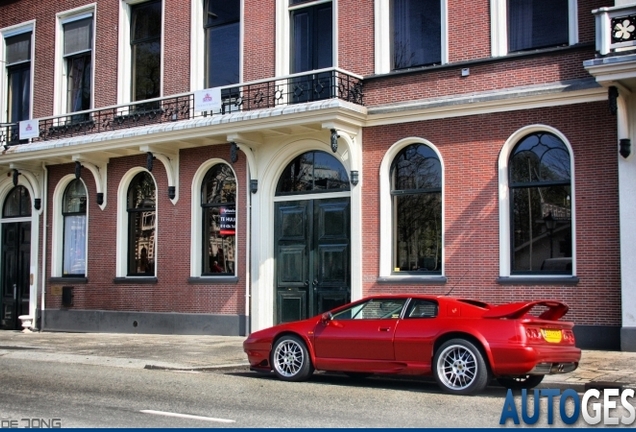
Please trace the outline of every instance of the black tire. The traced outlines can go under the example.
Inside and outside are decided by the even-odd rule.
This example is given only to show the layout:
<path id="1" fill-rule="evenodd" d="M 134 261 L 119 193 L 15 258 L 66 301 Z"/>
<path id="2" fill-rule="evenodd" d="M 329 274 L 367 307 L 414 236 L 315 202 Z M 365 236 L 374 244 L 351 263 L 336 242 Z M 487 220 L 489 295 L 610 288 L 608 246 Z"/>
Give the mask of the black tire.
<path id="1" fill-rule="evenodd" d="M 480 350 L 472 343 L 463 339 L 453 339 L 444 343 L 434 354 L 433 373 L 436 381 L 443 391 L 453 394 L 474 394 L 483 390 L 488 384 L 490 377 L 489 369 Z"/>
<path id="2" fill-rule="evenodd" d="M 524 376 L 510 377 L 498 377 L 497 380 L 499 384 L 503 387 L 515 390 L 526 389 L 531 389 L 535 387 L 541 383 L 545 375 L 522 375 Z"/>
<path id="3" fill-rule="evenodd" d="M 297 336 L 293 335 L 284 335 L 275 342 L 271 355 L 271 365 L 275 374 L 279 379 L 287 381 L 302 381 L 307 379 L 313 373 L 314 369 L 306 346 L 303 340 Z"/>

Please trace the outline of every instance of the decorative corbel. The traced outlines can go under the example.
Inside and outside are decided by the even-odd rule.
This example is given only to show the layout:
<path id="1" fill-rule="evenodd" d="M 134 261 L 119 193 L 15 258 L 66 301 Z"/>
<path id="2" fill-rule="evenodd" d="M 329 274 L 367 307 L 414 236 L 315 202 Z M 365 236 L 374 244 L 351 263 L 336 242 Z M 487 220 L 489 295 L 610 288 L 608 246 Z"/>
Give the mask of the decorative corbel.
<path id="1" fill-rule="evenodd" d="M 75 177 L 79 179 L 82 175 L 82 168 L 85 168 L 89 170 L 93 176 L 96 187 L 96 203 L 102 211 L 106 206 L 106 199 L 105 195 L 107 176 L 107 161 L 96 161 L 90 162 L 81 155 L 73 155 L 71 160 L 75 161 Z"/>
<path id="2" fill-rule="evenodd" d="M 150 172 L 152 169 L 152 164 L 148 162 L 155 159 L 160 161 L 165 168 L 168 180 L 168 188 L 167 193 L 170 200 L 174 205 L 178 201 L 179 159 L 179 155 L 178 151 L 172 151 L 162 148 L 158 148 L 151 146 L 141 146 L 140 151 L 147 153 L 146 167 Z"/>

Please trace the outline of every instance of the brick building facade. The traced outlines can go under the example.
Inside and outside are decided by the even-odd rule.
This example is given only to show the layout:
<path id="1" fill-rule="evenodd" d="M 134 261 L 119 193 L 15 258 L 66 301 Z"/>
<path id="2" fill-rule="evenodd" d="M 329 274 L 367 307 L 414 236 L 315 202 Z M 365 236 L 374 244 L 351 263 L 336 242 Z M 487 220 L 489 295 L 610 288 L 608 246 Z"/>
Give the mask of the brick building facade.
<path id="1" fill-rule="evenodd" d="M 69 0 L 54 2 L 16 0 L 0 3 L 1 122 L 0 186 L 2 255 L 0 311 L 3 329 L 20 328 L 20 315 L 33 317 L 37 328 L 55 331 L 100 331 L 242 335 L 278 322 L 308 316 L 368 294 L 407 291 L 468 296 L 495 303 L 552 297 L 567 302 L 581 347 L 636 350 L 635 240 L 628 224 L 633 207 L 634 158 L 630 151 L 635 113 L 631 88 L 636 75 L 630 48 L 636 46 L 629 20 L 636 10 L 628 1 L 574 0 L 424 0 L 234 0 Z"/>

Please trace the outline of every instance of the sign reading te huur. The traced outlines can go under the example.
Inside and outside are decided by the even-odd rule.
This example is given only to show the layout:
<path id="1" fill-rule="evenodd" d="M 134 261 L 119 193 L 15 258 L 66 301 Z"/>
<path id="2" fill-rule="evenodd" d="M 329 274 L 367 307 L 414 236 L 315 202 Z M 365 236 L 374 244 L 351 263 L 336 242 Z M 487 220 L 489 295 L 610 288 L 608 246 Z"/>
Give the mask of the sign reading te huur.
<path id="1" fill-rule="evenodd" d="M 194 105 L 196 111 L 220 111 L 222 106 L 221 89 L 217 87 L 218 88 L 213 88 L 195 91 L 194 94 Z"/>
<path id="2" fill-rule="evenodd" d="M 39 121 L 36 119 L 30 119 L 32 120 L 19 121 L 19 138 L 20 140 L 24 139 L 35 138 L 39 137 Z"/>

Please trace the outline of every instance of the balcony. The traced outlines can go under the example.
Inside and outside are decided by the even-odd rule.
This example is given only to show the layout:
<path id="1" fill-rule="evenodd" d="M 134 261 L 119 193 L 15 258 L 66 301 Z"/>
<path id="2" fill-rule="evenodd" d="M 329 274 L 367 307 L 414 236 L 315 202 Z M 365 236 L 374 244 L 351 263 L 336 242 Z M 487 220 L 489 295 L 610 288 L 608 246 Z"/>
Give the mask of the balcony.
<path id="1" fill-rule="evenodd" d="M 591 12 L 595 15 L 596 25 L 596 49 L 599 54 L 603 56 L 636 49 L 636 4 L 609 7 L 602 7 Z"/>
<path id="2" fill-rule="evenodd" d="M 38 135 L 29 139 L 20 139 L 19 124 L 15 123 L 0 124 L 0 146 L 9 147 L 27 143 L 70 138 L 82 135 L 96 134 L 130 128 L 191 120 L 199 117 L 222 116 L 231 114 L 327 100 L 336 99 L 363 106 L 363 86 L 362 78 L 336 68 L 330 68 L 265 80 L 254 81 L 231 86 L 221 87 L 221 105 L 216 111 L 197 109 L 195 102 L 195 93 L 190 93 L 79 112 L 51 117 L 37 119 Z"/>

